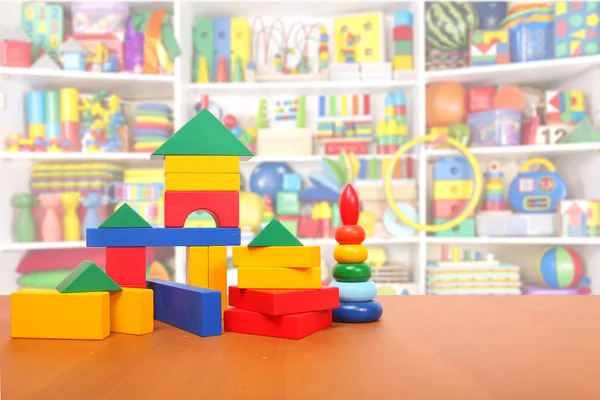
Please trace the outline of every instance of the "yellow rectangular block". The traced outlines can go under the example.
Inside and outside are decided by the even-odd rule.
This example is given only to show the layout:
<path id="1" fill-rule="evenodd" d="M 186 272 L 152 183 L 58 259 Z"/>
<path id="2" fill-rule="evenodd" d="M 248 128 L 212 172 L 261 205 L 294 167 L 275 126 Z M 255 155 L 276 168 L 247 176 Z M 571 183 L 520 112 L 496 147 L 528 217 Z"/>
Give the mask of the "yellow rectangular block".
<path id="1" fill-rule="evenodd" d="M 239 174 L 240 170 L 240 161 L 238 156 L 165 156 L 164 174 L 173 173 L 191 173 L 214 174 Z"/>
<path id="2" fill-rule="evenodd" d="M 242 67 L 244 72 L 250 57 L 252 37 L 251 29 L 248 18 L 240 17 L 242 18 L 230 18 L 230 41 L 231 39 L 230 48 L 231 52 L 230 73 L 232 78 L 234 75 L 234 70 L 236 62 L 236 58 L 240 58 Z"/>
<path id="3" fill-rule="evenodd" d="M 208 288 L 209 282 L 209 248 L 205 246 L 200 247 L 187 247 L 187 283 L 192 286 L 204 288 Z"/>
<path id="4" fill-rule="evenodd" d="M 131 288 L 122 288 L 122 291 L 110 292 L 110 328 L 111 332 L 137 335 L 141 335 L 153 332 L 154 328 L 154 313 L 153 292 L 151 289 Z"/>
<path id="5" fill-rule="evenodd" d="M 395 55 L 392 60 L 393 70 L 412 70 L 413 68 L 413 59 L 412 55 Z"/>
<path id="6" fill-rule="evenodd" d="M 241 246 L 232 248 L 232 262 L 235 267 L 260 267 L 283 268 L 287 267 L 296 268 L 307 268 L 320 267 L 321 263 L 321 254 L 319 246 L 288 246 L 256 247 Z"/>
<path id="7" fill-rule="evenodd" d="M 184 173 L 167 173 L 165 176 L 165 190 L 178 191 L 240 191 L 240 174 L 206 174 Z"/>
<path id="8" fill-rule="evenodd" d="M 49 291 L 35 291 L 23 290 L 11 294 L 10 305 L 11 338 L 67 339 L 79 339 L 102 340 L 110 335 L 110 301 L 108 292 L 78 293 L 62 294 L 55 290 Z"/>
<path id="9" fill-rule="evenodd" d="M 321 288 L 321 267 L 307 268 L 280 268 L 256 267 L 254 268 L 238 268 L 238 287 L 246 289 L 316 289 Z"/>
<path id="10" fill-rule="evenodd" d="M 435 200 L 450 200 L 467 199 L 471 198 L 472 193 L 473 189 L 473 182 L 469 180 L 449 180 L 445 181 L 434 181 L 434 189 L 433 196 Z"/>
<path id="11" fill-rule="evenodd" d="M 210 246 L 208 249 L 208 288 L 211 289 L 220 291 L 222 299 L 222 314 L 227 308 L 227 247 L 223 246 Z"/>

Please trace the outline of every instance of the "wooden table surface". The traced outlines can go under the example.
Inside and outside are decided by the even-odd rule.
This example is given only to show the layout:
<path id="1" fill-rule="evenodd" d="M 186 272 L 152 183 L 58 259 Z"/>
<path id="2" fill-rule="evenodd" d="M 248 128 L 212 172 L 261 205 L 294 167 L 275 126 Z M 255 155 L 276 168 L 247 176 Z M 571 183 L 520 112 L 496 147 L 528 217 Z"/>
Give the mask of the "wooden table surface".
<path id="1" fill-rule="evenodd" d="M 89 341 L 9 339 L 9 297 L 0 295 L 0 347 L 2 387 L 2 400 L 139 399 L 326 399 L 339 400 L 404 399 L 467 400 L 490 399 L 525 400 L 540 399 L 583 400 L 600 398 L 600 297 L 594 296 L 515 296 L 463 297 L 407 296 L 383 298 L 384 314 L 381 322 L 361 325 L 336 324 L 331 328 L 298 341 L 229 333 L 213 338 L 201 338 L 157 322 L 155 332 L 141 337 L 113 334 L 104 341 Z"/>

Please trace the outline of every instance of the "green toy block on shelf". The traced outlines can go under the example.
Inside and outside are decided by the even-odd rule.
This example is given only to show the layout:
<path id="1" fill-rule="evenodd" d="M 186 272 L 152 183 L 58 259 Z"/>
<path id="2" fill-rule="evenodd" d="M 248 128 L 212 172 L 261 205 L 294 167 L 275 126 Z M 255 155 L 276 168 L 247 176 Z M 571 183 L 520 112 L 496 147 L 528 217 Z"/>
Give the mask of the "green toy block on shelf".
<path id="1" fill-rule="evenodd" d="M 475 219 L 471 218 L 464 221 L 458 225 L 453 228 L 440 232 L 436 232 L 435 237 L 475 237 Z M 452 219 L 435 219 L 434 224 L 439 225 L 450 221 Z"/>
<path id="2" fill-rule="evenodd" d="M 276 219 L 273 219 L 258 234 L 247 246 L 252 247 L 286 246 L 304 246 L 281 222 Z"/>
<path id="3" fill-rule="evenodd" d="M 122 290 L 120 286 L 93 262 L 86 260 L 81 263 L 61 282 L 57 285 L 56 290 L 62 293 L 80 293 L 89 292 L 112 291 L 118 291 Z"/>
<path id="4" fill-rule="evenodd" d="M 126 203 L 124 203 L 98 227 L 101 228 L 152 228 L 152 226 L 141 216 Z"/>
<path id="5" fill-rule="evenodd" d="M 290 216 L 299 215 L 301 210 L 301 205 L 298 192 L 278 192 L 276 196 L 276 214 L 281 215 Z"/>
<path id="6" fill-rule="evenodd" d="M 295 236 L 298 234 L 299 223 L 298 220 L 283 220 L 285 221 L 281 221 L 282 225 L 290 232 Z"/>
<path id="7" fill-rule="evenodd" d="M 170 138 L 161 145 L 151 156 L 166 156 L 170 155 L 189 156 L 239 156 L 243 161 L 251 158 L 255 155 L 219 121 L 211 112 L 206 109 L 202 109 Z"/>

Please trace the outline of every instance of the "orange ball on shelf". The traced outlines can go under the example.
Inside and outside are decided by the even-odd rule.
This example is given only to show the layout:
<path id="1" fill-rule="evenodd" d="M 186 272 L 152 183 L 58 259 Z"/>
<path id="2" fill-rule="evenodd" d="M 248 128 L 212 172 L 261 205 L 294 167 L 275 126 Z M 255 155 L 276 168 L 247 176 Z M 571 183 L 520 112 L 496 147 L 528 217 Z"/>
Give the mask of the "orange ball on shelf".
<path id="1" fill-rule="evenodd" d="M 426 111 L 427 125 L 430 127 L 445 127 L 454 124 L 464 122 L 467 112 L 466 106 L 467 94 L 465 87 L 461 84 L 456 82 L 438 82 L 427 85 L 426 94 Z"/>
<path id="2" fill-rule="evenodd" d="M 365 239 L 366 233 L 363 227 L 359 225 L 341 225 L 336 228 L 335 233 L 335 240 L 340 244 L 361 244 Z"/>

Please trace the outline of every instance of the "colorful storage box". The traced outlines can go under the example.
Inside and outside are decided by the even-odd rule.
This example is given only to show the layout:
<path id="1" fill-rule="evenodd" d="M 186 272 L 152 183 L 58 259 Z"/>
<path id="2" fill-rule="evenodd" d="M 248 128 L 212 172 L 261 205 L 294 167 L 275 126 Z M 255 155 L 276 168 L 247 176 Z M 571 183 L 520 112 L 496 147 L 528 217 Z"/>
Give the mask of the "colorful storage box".
<path id="1" fill-rule="evenodd" d="M 478 112 L 469 114 L 467 118 L 467 124 L 471 130 L 471 145 L 475 147 L 506 146 L 511 146 L 520 145 L 521 131 L 521 120 L 522 116 L 520 110 L 508 109 L 497 109 L 493 110 Z"/>
<path id="2" fill-rule="evenodd" d="M 511 62 L 526 62 L 552 59 L 554 51 L 553 46 L 554 22 L 536 22 L 525 22 L 517 25 L 509 30 L 511 49 Z"/>
<path id="3" fill-rule="evenodd" d="M 99 2 L 83 2 L 73 4 L 71 8 L 72 16 L 73 34 L 113 34 L 123 41 L 127 20 L 130 13 L 129 7 L 126 3 L 108 2 L 103 3 Z"/>
<path id="4" fill-rule="evenodd" d="M 600 2 L 594 1 L 556 1 L 554 5 L 554 58 L 565 58 L 577 56 L 595 55 L 600 53 L 600 26 L 599 22 L 600 14 Z"/>

